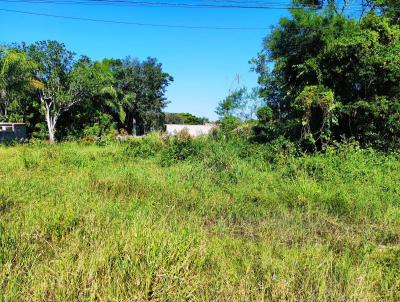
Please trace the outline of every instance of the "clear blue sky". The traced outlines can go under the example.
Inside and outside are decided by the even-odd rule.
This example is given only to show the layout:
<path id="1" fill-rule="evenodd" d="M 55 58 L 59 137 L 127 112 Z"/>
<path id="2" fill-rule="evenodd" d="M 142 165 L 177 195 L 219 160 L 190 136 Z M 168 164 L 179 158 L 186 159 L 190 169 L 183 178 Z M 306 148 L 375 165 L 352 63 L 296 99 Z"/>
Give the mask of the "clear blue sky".
<path id="1" fill-rule="evenodd" d="M 151 56 L 158 58 L 163 63 L 164 69 L 176 79 L 168 89 L 167 96 L 170 103 L 165 111 L 172 112 L 188 112 L 213 119 L 217 118 L 214 111 L 218 103 L 227 93 L 236 75 L 240 75 L 241 84 L 251 87 L 256 86 L 256 74 L 252 73 L 248 62 L 261 48 L 262 40 L 268 33 L 272 25 L 276 25 L 280 17 L 288 14 L 287 10 L 248 10 L 138 7 L 115 7 L 70 5 L 9 3 L 0 1 L 0 8 L 28 11 L 69 16 L 148 23 L 206 26 L 241 27 L 265 27 L 265 30 L 253 31 L 230 31 L 175 29 L 143 27 L 127 25 L 96 23 L 0 12 L 0 43 L 21 42 L 32 42 L 40 40 L 54 39 L 65 43 L 68 48 L 80 55 L 84 54 L 96 60 L 106 57 L 122 58 L 129 55 L 141 59 Z"/>

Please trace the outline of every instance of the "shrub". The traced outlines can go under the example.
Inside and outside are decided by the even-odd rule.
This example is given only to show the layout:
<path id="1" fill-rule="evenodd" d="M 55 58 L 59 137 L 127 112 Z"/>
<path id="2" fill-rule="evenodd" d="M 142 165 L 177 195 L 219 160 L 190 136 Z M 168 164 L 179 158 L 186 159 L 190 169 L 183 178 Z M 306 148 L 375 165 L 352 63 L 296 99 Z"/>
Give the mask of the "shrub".
<path id="1" fill-rule="evenodd" d="M 166 142 L 167 146 L 166 147 L 161 154 L 161 165 L 169 165 L 174 162 L 178 161 L 182 161 L 194 156 L 199 155 L 202 146 L 201 139 L 193 139 L 190 135 L 186 129 L 181 130 L 176 136 L 167 138 Z"/>
<path id="2" fill-rule="evenodd" d="M 79 142 L 80 143 L 84 145 L 90 145 L 95 143 L 100 140 L 99 139 L 98 137 L 93 135 L 88 135 L 90 136 L 86 136 L 80 139 Z"/>
<path id="3" fill-rule="evenodd" d="M 43 147 L 48 145 L 48 143 L 46 139 L 33 138 L 32 137 L 29 141 L 28 145 L 31 146 L 39 147 Z"/>
<path id="4" fill-rule="evenodd" d="M 135 138 L 131 139 L 126 142 L 127 145 L 124 150 L 124 154 L 130 157 L 134 157 L 147 158 L 154 156 L 159 153 L 162 149 L 164 145 L 163 139 L 160 133 L 152 133 L 142 138 Z"/>
<path id="5" fill-rule="evenodd" d="M 233 131 L 237 128 L 242 124 L 241 120 L 235 117 L 229 116 L 230 117 L 226 117 L 220 120 L 220 129 L 226 138 L 231 138 L 233 135 Z"/>
<path id="6" fill-rule="evenodd" d="M 95 123 L 92 125 L 87 127 L 83 129 L 84 136 L 100 136 L 102 133 L 103 132 L 99 123 Z"/>

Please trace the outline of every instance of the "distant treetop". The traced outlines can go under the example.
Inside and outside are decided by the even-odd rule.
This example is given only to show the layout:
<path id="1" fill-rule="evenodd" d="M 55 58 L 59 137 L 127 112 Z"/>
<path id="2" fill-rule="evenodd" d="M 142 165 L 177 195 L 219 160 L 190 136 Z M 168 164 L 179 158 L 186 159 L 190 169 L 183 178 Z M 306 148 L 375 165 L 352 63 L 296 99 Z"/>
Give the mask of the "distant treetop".
<path id="1" fill-rule="evenodd" d="M 179 124 L 198 125 L 202 125 L 209 122 L 209 119 L 204 117 L 198 117 L 192 114 L 188 113 L 165 113 L 165 124 Z"/>

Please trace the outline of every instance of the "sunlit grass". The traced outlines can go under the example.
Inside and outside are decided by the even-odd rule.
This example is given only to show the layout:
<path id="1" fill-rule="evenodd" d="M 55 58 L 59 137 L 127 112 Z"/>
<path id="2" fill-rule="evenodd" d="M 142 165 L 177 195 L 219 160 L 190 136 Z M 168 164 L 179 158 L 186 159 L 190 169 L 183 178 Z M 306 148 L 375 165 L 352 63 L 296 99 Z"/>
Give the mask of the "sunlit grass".
<path id="1" fill-rule="evenodd" d="M 399 301 L 400 296 L 400 161 L 396 154 L 384 155 L 371 151 L 348 149 L 298 157 L 286 154 L 271 154 L 261 146 L 244 152 L 237 144 L 200 140 L 172 147 L 152 143 L 144 147 L 141 143 L 98 146 L 69 143 L 52 146 L 30 146 L 0 147 L 0 301 L 183 301 Z M 178 148 L 189 148 L 184 153 Z"/>

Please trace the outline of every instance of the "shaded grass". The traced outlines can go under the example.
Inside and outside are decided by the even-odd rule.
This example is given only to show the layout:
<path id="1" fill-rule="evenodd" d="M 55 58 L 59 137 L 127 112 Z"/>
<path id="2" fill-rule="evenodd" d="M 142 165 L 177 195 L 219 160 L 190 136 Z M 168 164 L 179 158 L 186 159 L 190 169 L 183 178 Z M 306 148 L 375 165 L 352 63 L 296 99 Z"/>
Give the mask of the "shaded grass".
<path id="1" fill-rule="evenodd" d="M 72 143 L 49 146 L 19 146 L 0 149 L 0 301 L 174 301 L 396 301 L 400 300 L 400 204 L 399 200 L 400 164 L 397 154 L 382 155 L 370 150 L 332 150 L 323 154 L 296 156 L 287 153 L 271 154 L 267 147 L 242 145 L 204 140 L 181 144 L 186 150 L 164 151 L 168 144 L 150 142 L 156 149 L 136 143 L 104 146 L 84 146 Z M 167 154 L 175 157 L 165 165 Z M 191 152 L 191 144 L 196 144 L 195 152 Z M 177 160 L 176 154 L 186 154 Z"/>

